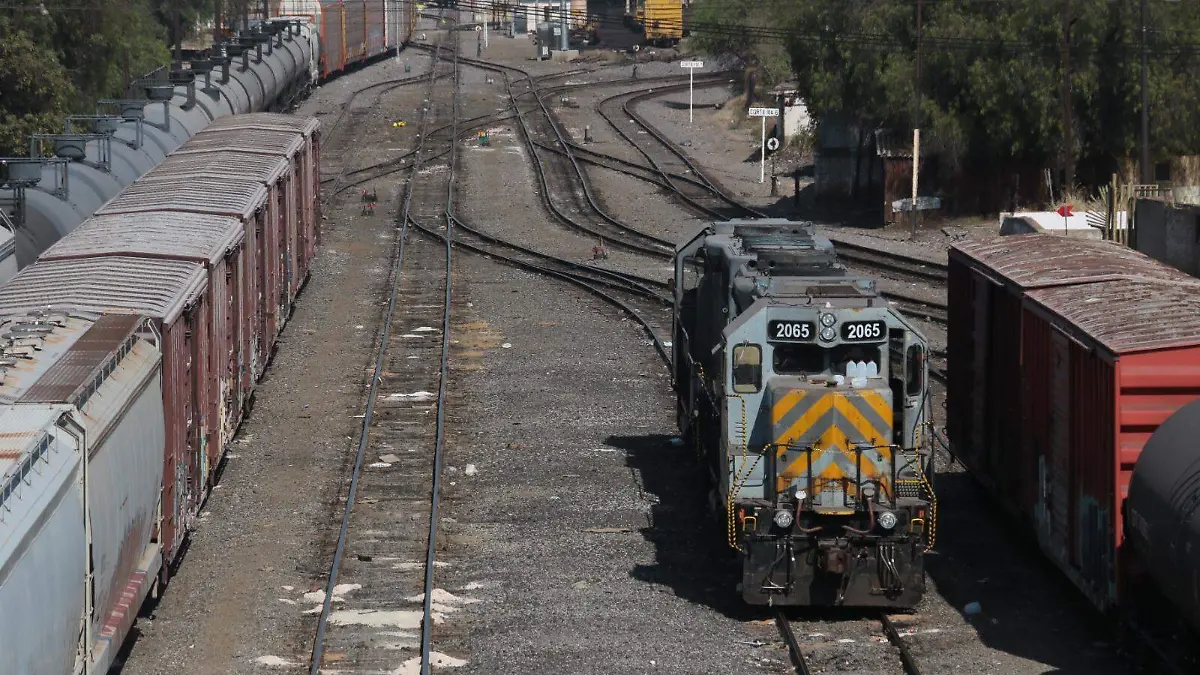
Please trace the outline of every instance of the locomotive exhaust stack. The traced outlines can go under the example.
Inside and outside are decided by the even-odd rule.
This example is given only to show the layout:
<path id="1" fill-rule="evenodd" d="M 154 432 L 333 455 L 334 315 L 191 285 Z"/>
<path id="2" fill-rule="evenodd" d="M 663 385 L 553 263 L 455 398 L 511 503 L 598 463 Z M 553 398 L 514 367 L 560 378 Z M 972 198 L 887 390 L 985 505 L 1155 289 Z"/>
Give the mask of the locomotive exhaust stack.
<path id="1" fill-rule="evenodd" d="M 830 242 L 813 234 L 810 224 L 780 220 L 746 220 L 715 224 L 678 249 L 676 259 L 674 364 L 681 431 L 706 459 L 723 515 L 729 545 L 738 550 L 743 562 L 742 594 L 749 604 L 914 607 L 924 594 L 923 555 L 928 545 L 925 523 L 932 517 L 932 452 L 920 442 L 928 408 L 924 336 L 877 292 L 874 280 L 854 278 L 839 264 Z"/>

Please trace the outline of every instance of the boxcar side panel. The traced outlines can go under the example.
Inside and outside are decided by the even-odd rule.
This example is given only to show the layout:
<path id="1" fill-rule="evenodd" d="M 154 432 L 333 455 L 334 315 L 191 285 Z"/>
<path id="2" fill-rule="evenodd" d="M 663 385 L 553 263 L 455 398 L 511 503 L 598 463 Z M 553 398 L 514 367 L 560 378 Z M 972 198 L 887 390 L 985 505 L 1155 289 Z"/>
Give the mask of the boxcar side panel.
<path id="1" fill-rule="evenodd" d="M 192 416 L 194 371 L 191 365 L 191 341 L 185 321 L 181 318 L 169 325 L 160 327 L 163 338 L 164 395 L 167 444 L 163 470 L 162 530 L 159 539 L 163 546 L 165 561 L 173 562 L 185 536 L 187 505 L 192 499 L 187 468 L 195 441 L 193 432 L 197 425 Z M 165 581 L 169 574 L 169 566 L 164 564 L 161 575 Z"/>
<path id="2" fill-rule="evenodd" d="M 972 435 L 973 408 L 977 403 L 973 398 L 971 390 L 977 368 L 975 360 L 976 318 L 977 307 L 974 302 L 974 283 L 972 271 L 952 249 L 949 256 L 948 273 L 948 320 L 947 335 L 948 361 L 954 366 L 948 369 L 946 432 L 956 456 L 965 457 L 969 455 Z"/>
<path id="3" fill-rule="evenodd" d="M 366 58 L 367 50 L 367 7 L 366 0 L 344 0 L 346 26 L 345 30 L 346 38 L 346 48 L 345 61 L 347 65 L 359 63 Z"/>

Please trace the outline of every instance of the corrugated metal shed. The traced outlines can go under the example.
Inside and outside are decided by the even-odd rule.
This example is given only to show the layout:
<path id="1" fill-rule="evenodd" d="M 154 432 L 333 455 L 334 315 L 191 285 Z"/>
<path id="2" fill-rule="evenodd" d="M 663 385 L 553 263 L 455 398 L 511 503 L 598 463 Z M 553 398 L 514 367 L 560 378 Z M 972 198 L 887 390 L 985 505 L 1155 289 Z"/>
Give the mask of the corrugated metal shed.
<path id="1" fill-rule="evenodd" d="M 55 403 L 64 402 L 79 403 L 72 399 L 74 394 L 91 382 L 113 354 L 129 341 L 135 330 L 144 319 L 138 315 L 111 314 L 102 316 L 65 351 L 32 385 L 18 400 L 22 403 Z"/>
<path id="2" fill-rule="evenodd" d="M 120 254 L 165 258 L 189 258 L 214 264 L 244 239 L 244 229 L 240 221 L 232 217 L 170 211 L 150 213 L 136 213 L 96 216 L 86 221 L 76 230 L 43 253 L 41 260 L 91 257 Z"/>
<path id="3" fill-rule="evenodd" d="M 42 260 L 22 270 L 6 285 L 0 289 L 0 314 L 25 313 L 49 308 L 99 313 L 114 310 L 122 310 L 143 314 L 170 324 L 202 294 L 206 280 L 206 272 L 200 263 L 185 261 L 114 256 L 69 260 Z"/>
<path id="4" fill-rule="evenodd" d="M 97 211 L 97 215 L 157 211 L 181 211 L 233 216 L 245 221 L 266 203 L 268 192 L 266 187 L 254 179 L 234 180 L 227 178 L 203 177 L 176 177 L 168 179 L 135 182 Z"/>
<path id="5" fill-rule="evenodd" d="M 998 275 L 1008 282 L 1024 289 L 1121 279 L 1150 279 L 1169 280 L 1192 284 L 1197 283 L 1191 277 L 1135 251 L 1106 241 L 1063 237 L 1047 234 L 1024 234 L 977 241 L 968 240 L 956 243 L 951 248 L 951 255 L 958 253 L 975 262 L 986 273 Z"/>
<path id="6" fill-rule="evenodd" d="M 0 495 L 6 493 L 10 482 L 26 469 L 22 466 L 34 463 L 39 458 L 30 456 L 46 450 L 38 447 L 48 433 L 53 430 L 59 418 L 71 409 L 67 406 L 43 405 L 21 405 L 0 407 Z"/>
<path id="7" fill-rule="evenodd" d="M 227 176 L 251 178 L 267 184 L 273 184 L 290 170 L 290 164 L 285 157 L 259 153 L 233 150 L 214 150 L 207 152 L 183 153 L 173 154 L 165 159 L 163 163 L 143 177 L 143 180 L 154 180 L 166 177 L 215 176 Z"/>
<path id="8" fill-rule="evenodd" d="M 253 113 L 219 118 L 209 125 L 208 130 L 244 128 L 254 128 L 288 130 L 297 131 L 309 136 L 321 128 L 320 121 L 312 117 L 302 117 L 278 113 Z"/>
<path id="9" fill-rule="evenodd" d="M 1157 282 L 1118 280 L 1114 281 L 1039 289 L 1029 293 L 1026 298 L 1065 320 L 1116 354 L 1190 345 L 1200 345 L 1200 299 L 1195 285 L 1183 286 L 1168 282 Z"/>
<path id="10" fill-rule="evenodd" d="M 305 146 L 305 140 L 303 135 L 294 131 L 253 128 L 232 128 L 207 130 L 196 135 L 174 154 L 185 154 L 218 150 L 235 150 L 294 156 Z"/>

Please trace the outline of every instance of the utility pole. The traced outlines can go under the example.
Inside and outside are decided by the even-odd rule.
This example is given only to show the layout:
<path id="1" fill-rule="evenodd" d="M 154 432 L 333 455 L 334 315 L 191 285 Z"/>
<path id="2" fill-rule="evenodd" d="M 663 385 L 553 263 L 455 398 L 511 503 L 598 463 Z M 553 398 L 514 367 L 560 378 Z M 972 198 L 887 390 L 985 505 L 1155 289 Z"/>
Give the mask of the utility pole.
<path id="1" fill-rule="evenodd" d="M 1149 135 L 1149 117 L 1148 110 L 1149 106 L 1148 87 L 1147 22 L 1147 8 L 1148 0 L 1140 0 L 1141 47 L 1141 71 L 1140 75 L 1141 117 L 1141 158 L 1140 175 L 1142 184 L 1149 184 L 1152 179 L 1150 162 Z"/>
<path id="2" fill-rule="evenodd" d="M 917 0 L 917 7 L 915 67 L 913 127 L 913 154 L 912 177 L 912 235 L 916 237 L 918 226 L 918 218 L 919 214 L 917 209 L 918 189 L 919 158 L 921 111 L 921 45 L 923 10 L 923 0 Z"/>
<path id="3" fill-rule="evenodd" d="M 565 52 L 569 49 L 568 30 L 568 16 L 569 12 L 567 0 L 560 0 L 561 22 L 561 28 L 562 32 L 561 41 L 561 50 Z"/>
<path id="4" fill-rule="evenodd" d="M 1070 44 L 1070 0 L 1064 0 L 1064 5 L 1062 23 L 1063 36 L 1062 59 L 1062 97 L 1064 148 L 1064 179 L 1063 190 L 1067 189 L 1074 181 L 1073 136 L 1071 93 L 1070 58 L 1069 54 Z"/>

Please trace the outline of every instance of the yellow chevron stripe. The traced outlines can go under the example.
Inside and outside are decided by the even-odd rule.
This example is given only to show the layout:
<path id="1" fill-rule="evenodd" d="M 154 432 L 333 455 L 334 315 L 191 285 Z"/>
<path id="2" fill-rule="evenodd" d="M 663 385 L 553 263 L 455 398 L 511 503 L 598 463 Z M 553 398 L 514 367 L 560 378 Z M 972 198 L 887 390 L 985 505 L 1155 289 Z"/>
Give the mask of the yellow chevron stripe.
<path id="1" fill-rule="evenodd" d="M 774 424 L 781 420 L 805 397 L 806 393 L 804 390 L 791 390 L 772 406 L 771 421 Z"/>
<path id="2" fill-rule="evenodd" d="M 888 425 L 889 429 L 894 426 L 893 415 L 893 410 L 891 406 L 883 396 L 876 391 L 870 390 L 864 390 L 860 392 L 864 401 L 871 406 L 884 422 Z"/>
<path id="3" fill-rule="evenodd" d="M 834 460 L 822 461 L 826 452 L 841 452 L 853 466 L 857 454 L 851 450 L 850 434 L 879 446 L 886 446 L 890 441 L 890 429 L 877 429 L 855 405 L 868 405 L 889 425 L 892 420 L 892 412 L 885 399 L 875 392 L 861 390 L 859 400 L 852 400 L 842 394 L 826 394 L 818 401 L 782 435 L 776 439 L 778 458 L 783 461 L 787 454 L 786 446 L 807 433 L 816 422 L 833 408 L 843 417 L 838 422 L 823 430 L 813 445 L 812 467 L 825 466 L 813 476 L 815 485 L 841 482 L 854 476 L 854 469 L 844 469 Z M 810 467 L 808 453 L 796 453 L 795 458 L 777 473 L 777 490 L 784 490 L 797 478 L 808 474 Z M 881 465 L 892 461 L 892 453 L 889 447 L 877 447 L 884 461 L 879 463 L 867 458 L 862 458 L 859 468 L 864 479 L 887 481 L 887 473 L 882 471 Z M 782 419 L 804 396 L 793 397 L 789 393 L 773 407 L 773 421 Z M 847 492 L 854 496 L 858 486 L 846 485 Z M 884 488 L 890 492 L 890 486 Z"/>
<path id="4" fill-rule="evenodd" d="M 883 442 L 884 434 L 877 430 L 858 409 L 854 402 L 843 396 L 838 396 L 835 402 L 835 406 L 846 422 L 857 434 L 859 438 L 869 441 L 874 445 Z"/>
<path id="5" fill-rule="evenodd" d="M 835 405 L 833 395 L 826 395 L 813 405 L 811 409 L 803 415 L 782 435 L 774 441 L 779 445 L 785 446 L 793 442 L 801 436 L 817 421 Z"/>

